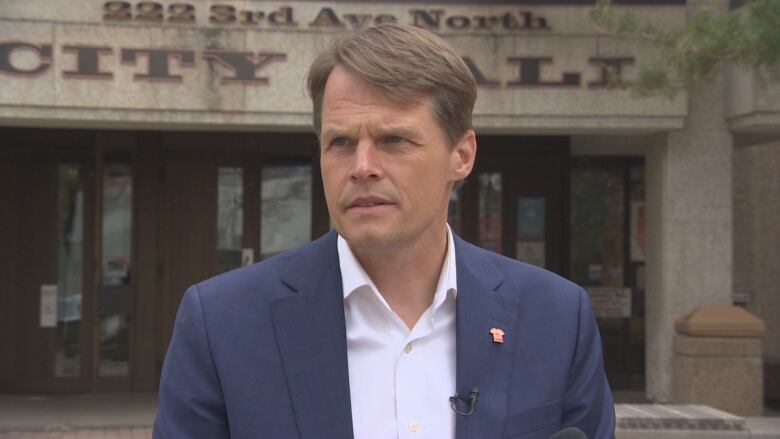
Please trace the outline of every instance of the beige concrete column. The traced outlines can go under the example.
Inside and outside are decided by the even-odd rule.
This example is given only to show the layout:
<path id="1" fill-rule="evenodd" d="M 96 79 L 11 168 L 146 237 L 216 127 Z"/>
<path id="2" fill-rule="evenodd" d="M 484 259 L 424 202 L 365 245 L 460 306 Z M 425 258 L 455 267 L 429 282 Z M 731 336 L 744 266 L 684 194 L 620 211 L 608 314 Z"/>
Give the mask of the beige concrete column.
<path id="1" fill-rule="evenodd" d="M 735 148 L 734 175 L 734 288 L 750 293 L 746 306 L 751 311 L 766 322 L 766 329 L 763 356 L 765 371 L 766 396 L 773 399 L 780 398 L 780 268 L 780 188 L 780 140 Z"/>
<path id="2" fill-rule="evenodd" d="M 646 397 L 657 402 L 671 402 L 674 394 L 672 365 L 674 330 L 674 322 L 686 313 L 701 305 L 725 305 L 731 303 L 732 277 L 732 138 L 725 121 L 725 82 L 723 74 L 719 74 L 689 94 L 689 111 L 684 129 L 659 136 L 648 150 L 646 165 L 646 191 L 648 215 L 648 233 L 646 307 Z M 727 10 L 727 0 L 712 1 L 688 1 L 689 12 L 703 4 Z"/>

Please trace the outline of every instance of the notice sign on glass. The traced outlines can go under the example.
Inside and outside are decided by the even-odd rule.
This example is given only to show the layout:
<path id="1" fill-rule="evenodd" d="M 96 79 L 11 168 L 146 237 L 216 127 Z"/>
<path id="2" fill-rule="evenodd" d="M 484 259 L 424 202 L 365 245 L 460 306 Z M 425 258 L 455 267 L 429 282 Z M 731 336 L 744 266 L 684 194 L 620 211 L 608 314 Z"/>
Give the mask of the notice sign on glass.
<path id="1" fill-rule="evenodd" d="M 41 285 L 40 292 L 40 327 L 47 328 L 52 328 L 57 327 L 57 317 L 58 313 L 57 300 L 58 286 L 55 284 L 50 284 L 46 285 Z"/>
<path id="2" fill-rule="evenodd" d="M 631 288 L 615 287 L 586 287 L 587 291 L 590 297 L 593 311 L 596 317 L 603 318 L 627 318 L 631 317 L 631 298 L 632 292 Z"/>

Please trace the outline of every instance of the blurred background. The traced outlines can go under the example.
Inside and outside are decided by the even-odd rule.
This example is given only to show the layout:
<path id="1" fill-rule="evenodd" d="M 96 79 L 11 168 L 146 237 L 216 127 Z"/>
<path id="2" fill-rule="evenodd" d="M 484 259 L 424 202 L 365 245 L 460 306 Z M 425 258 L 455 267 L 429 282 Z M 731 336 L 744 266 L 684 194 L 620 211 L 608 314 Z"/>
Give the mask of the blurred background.
<path id="1" fill-rule="evenodd" d="M 340 35 L 386 21 L 425 27 L 446 39 L 461 53 L 480 87 L 474 120 L 480 150 L 473 175 L 452 195 L 449 214 L 452 230 L 480 246 L 559 273 L 588 289 L 601 332 L 608 378 L 619 402 L 702 403 L 744 416 L 776 415 L 780 384 L 780 86 L 758 67 L 725 62 L 696 84 L 667 93 L 637 95 L 629 86 L 642 77 L 642 64 L 658 58 L 657 41 L 598 27 L 592 16 L 594 0 L 424 1 L 204 1 L 3 0 L 0 5 L 0 398 L 0 432 L 23 422 L 32 409 L 51 406 L 53 419 L 92 419 L 77 407 L 104 409 L 111 425 L 151 426 L 160 372 L 179 301 L 188 286 L 210 276 L 267 258 L 324 234 L 330 226 L 320 180 L 318 142 L 311 127 L 311 109 L 303 78 L 315 55 Z M 702 9 L 719 16 L 750 14 L 745 1 L 616 0 L 613 12 L 632 15 L 665 36 L 685 28 Z"/>

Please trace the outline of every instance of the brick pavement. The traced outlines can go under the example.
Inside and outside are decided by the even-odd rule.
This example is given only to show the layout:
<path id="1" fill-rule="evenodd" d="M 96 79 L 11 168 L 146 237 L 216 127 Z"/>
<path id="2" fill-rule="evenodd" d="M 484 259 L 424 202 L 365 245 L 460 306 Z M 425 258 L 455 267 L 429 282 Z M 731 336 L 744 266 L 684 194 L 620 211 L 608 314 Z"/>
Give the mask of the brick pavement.
<path id="1" fill-rule="evenodd" d="M 150 427 L 94 427 L 96 428 L 53 429 L 46 431 L 16 431 L 0 432 L 0 439 L 147 439 L 151 438 L 152 430 Z"/>

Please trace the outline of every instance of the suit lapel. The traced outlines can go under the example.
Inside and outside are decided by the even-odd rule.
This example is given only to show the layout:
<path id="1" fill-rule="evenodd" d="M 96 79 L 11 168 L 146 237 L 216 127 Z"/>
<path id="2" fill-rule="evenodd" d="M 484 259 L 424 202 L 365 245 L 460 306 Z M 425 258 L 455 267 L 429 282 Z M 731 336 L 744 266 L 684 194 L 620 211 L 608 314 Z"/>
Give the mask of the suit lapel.
<path id="1" fill-rule="evenodd" d="M 457 439 L 488 439 L 501 438 L 506 411 L 509 382 L 517 337 L 515 330 L 519 303 L 500 294 L 496 291 L 503 282 L 503 276 L 493 263 L 478 249 L 455 236 L 458 283 L 456 337 L 457 350 L 456 387 L 459 395 L 468 395 L 473 387 L 479 388 L 480 394 L 478 403 L 472 415 L 468 416 L 457 415 L 456 433 Z M 490 331 L 493 327 L 504 331 L 504 343 L 494 343 Z"/>
<path id="2" fill-rule="evenodd" d="M 293 292 L 274 301 L 271 306 L 277 339 L 301 439 L 312 439 L 326 437 L 353 438 L 352 426 L 343 299 L 335 232 L 331 231 L 326 236 L 312 244 L 313 248 L 301 252 L 290 265 L 290 269 L 281 279 Z"/>

